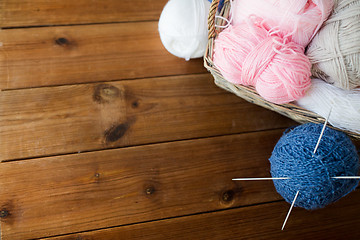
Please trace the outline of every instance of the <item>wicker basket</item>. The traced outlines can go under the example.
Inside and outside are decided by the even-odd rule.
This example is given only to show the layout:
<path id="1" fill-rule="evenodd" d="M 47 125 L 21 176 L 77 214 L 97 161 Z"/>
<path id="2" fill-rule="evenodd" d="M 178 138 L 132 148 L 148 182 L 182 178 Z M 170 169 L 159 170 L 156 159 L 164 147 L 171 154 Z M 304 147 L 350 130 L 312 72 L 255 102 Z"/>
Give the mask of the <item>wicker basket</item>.
<path id="1" fill-rule="evenodd" d="M 204 58 L 204 66 L 210 71 L 214 78 L 216 85 L 228 91 L 233 93 L 249 102 L 253 103 L 279 113 L 300 123 L 306 123 L 310 122 L 323 124 L 326 120 L 324 118 L 312 112 L 291 103 L 281 105 L 272 103 L 263 99 L 255 90 L 253 87 L 240 85 L 236 85 L 226 81 L 214 64 L 212 59 L 213 53 L 214 41 L 217 35 L 221 30 L 215 29 L 215 23 L 218 25 L 224 25 L 224 21 L 220 19 L 215 19 L 216 12 L 219 4 L 219 0 L 213 0 L 210 9 L 208 20 L 209 38 L 207 47 Z M 225 0 L 224 6 L 219 14 L 227 19 L 229 15 L 230 5 L 229 0 Z M 343 130 L 333 127 L 346 133 L 350 136 L 356 139 L 360 139 L 360 134 Z"/>

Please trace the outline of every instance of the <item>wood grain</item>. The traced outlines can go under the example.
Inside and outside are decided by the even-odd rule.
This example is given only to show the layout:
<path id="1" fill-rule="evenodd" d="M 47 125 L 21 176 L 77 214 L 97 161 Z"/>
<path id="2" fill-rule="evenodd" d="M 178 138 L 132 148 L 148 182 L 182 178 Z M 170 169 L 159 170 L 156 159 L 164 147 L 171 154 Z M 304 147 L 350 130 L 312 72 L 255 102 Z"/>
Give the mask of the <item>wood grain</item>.
<path id="1" fill-rule="evenodd" d="M 210 74 L 194 75 L 102 83 L 6 91 L 0 92 L 0 153 L 0 161 L 87 151 L 126 146 L 194 138 L 286 127 L 295 123 L 277 114 L 256 106 L 216 87 Z"/>
<path id="2" fill-rule="evenodd" d="M 2 240 L 24 239 L 51 236 L 119 225 L 153 220 L 264 202 L 277 200 L 281 197 L 276 193 L 272 181 L 242 183 L 230 179 L 241 176 L 270 176 L 268 159 L 276 141 L 282 134 L 281 130 L 261 132 L 158 144 L 95 152 L 52 157 L 33 160 L 1 163 L 0 174 L 0 209 L 7 212 L 7 216 L 1 218 Z"/>
<path id="3" fill-rule="evenodd" d="M 50 1 L 36 0 L 2 0 L 0 3 L 0 27 L 12 27 L 27 26 L 50 25 L 78 24 L 91 23 L 120 22 L 157 20 L 167 0 L 158 0 L 154 1 L 142 0 L 94 0 L 90 1 L 86 0 L 54 0 Z"/>
<path id="4" fill-rule="evenodd" d="M 313 211 L 313 212 L 295 208 L 292 212 L 284 231 L 280 230 L 289 206 L 284 202 L 271 203 L 267 204 L 198 215 L 178 218 L 120 227 L 54 238 L 51 240 L 89 240 L 93 239 L 100 240 L 120 239 L 135 240 L 144 239 L 148 240 L 169 239 L 203 239 L 212 240 L 245 239 L 262 240 L 269 239 L 287 239 L 291 240 L 314 239 L 320 240 L 325 239 L 360 239 L 360 232 L 358 227 L 360 223 L 359 215 L 360 211 L 360 193 L 358 190 L 339 202 L 321 210 Z"/>
<path id="5" fill-rule="evenodd" d="M 157 28 L 157 22 L 142 22 L 138 23 L 104 24 L 81 26 L 51 27 L 41 28 L 7 29 L 0 31 L 0 41 L 3 45 L 0 49 L 0 89 L 13 89 L 43 86 L 72 84 L 114 80 L 199 73 L 206 72 L 202 59 L 196 59 L 187 62 L 168 53 L 162 45 Z"/>

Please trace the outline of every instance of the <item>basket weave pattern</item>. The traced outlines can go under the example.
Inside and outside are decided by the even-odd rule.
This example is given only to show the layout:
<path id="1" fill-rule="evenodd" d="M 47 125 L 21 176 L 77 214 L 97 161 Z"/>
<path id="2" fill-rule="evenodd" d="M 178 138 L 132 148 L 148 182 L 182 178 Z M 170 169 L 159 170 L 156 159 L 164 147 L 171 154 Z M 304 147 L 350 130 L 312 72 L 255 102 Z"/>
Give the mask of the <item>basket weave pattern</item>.
<path id="1" fill-rule="evenodd" d="M 213 75 L 216 85 L 228 91 L 233 93 L 249 102 L 253 103 L 276 112 L 292 119 L 300 123 L 306 123 L 310 122 L 323 124 L 325 122 L 324 118 L 312 112 L 291 103 L 279 105 L 265 100 L 257 93 L 253 87 L 233 84 L 224 79 L 220 72 L 215 66 L 213 62 L 213 55 L 214 43 L 217 36 L 221 31 L 221 28 L 216 28 L 215 25 L 222 26 L 226 24 L 225 20 L 217 19 L 215 17 L 219 2 L 219 0 L 213 0 L 210 9 L 208 20 L 209 38 L 207 48 L 204 57 L 204 65 L 210 72 Z M 227 19 L 229 15 L 230 5 L 229 0 L 225 0 L 224 5 L 219 15 Z M 360 139 L 360 134 L 339 129 L 331 126 L 332 128 L 340 130 L 346 133 L 353 138 Z"/>

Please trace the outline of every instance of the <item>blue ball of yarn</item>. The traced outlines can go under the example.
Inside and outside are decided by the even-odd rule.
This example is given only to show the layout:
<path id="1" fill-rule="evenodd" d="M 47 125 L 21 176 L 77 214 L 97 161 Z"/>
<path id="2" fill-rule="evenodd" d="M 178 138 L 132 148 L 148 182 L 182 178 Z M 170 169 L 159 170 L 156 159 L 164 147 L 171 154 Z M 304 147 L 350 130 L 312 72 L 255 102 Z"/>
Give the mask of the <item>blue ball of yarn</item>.
<path id="1" fill-rule="evenodd" d="M 284 134 L 276 145 L 270 158 L 271 168 L 271 174 L 273 178 L 284 177 L 288 177 L 291 179 L 281 180 L 273 180 L 276 190 L 287 202 L 292 203 L 297 192 L 299 193 L 294 206 L 304 208 L 310 210 L 322 208 L 331 203 L 335 202 L 355 189 L 358 184 L 359 180 L 353 179 L 334 179 L 331 177 L 340 176 L 358 176 L 359 168 L 359 158 L 356 148 L 349 137 L 345 133 L 326 127 L 325 131 L 315 155 L 313 153 L 323 126 L 319 124 L 309 123 L 297 127 L 284 133 Z"/>

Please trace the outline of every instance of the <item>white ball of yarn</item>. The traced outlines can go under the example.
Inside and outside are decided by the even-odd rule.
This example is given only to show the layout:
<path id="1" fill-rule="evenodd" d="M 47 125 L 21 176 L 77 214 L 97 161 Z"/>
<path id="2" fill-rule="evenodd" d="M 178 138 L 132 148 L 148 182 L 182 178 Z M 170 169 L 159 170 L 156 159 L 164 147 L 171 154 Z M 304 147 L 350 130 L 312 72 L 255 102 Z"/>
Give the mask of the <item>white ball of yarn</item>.
<path id="1" fill-rule="evenodd" d="M 161 40 L 165 48 L 172 54 L 178 57 L 188 60 L 191 58 L 198 58 L 204 55 L 207 44 L 207 36 L 208 32 L 207 27 L 207 18 L 210 7 L 210 2 L 207 0 L 170 0 L 165 6 L 161 14 L 159 21 L 159 31 Z"/>
<path id="2" fill-rule="evenodd" d="M 346 90 L 338 88 L 319 79 L 313 79 L 312 84 L 306 95 L 302 99 L 297 100 L 296 104 L 304 108 L 316 113 L 326 119 L 330 113 L 329 119 L 328 120 L 331 125 L 340 129 L 346 130 L 360 134 L 360 89 L 350 90 Z"/>
<path id="3" fill-rule="evenodd" d="M 349 90 L 353 89 L 360 86 L 360 0 L 337 0 L 333 12 L 322 28 L 315 36 L 309 45 L 307 51 L 308 56 L 313 65 L 313 76 L 320 78 L 338 87 Z"/>

